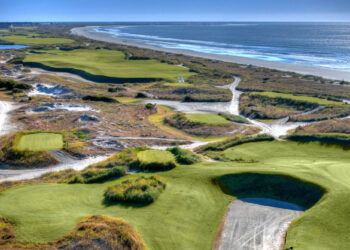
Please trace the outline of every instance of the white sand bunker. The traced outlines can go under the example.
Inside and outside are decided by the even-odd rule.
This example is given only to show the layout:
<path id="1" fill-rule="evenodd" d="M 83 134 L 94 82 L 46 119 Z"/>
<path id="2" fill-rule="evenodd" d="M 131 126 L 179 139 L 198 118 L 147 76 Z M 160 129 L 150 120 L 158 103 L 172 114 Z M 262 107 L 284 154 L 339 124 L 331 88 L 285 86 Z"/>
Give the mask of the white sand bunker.
<path id="1" fill-rule="evenodd" d="M 257 249 L 262 250 L 281 250 L 284 244 L 284 238 L 288 228 L 292 220 L 300 216 L 303 210 L 303 208 L 297 205 L 289 203 L 270 199 L 258 198 L 246 198 L 248 199 L 236 200 L 230 204 L 225 220 L 222 233 L 217 248 L 219 250 L 228 250 L 232 249 L 239 250 L 253 250 Z"/>
<path id="2" fill-rule="evenodd" d="M 76 104 L 71 104 L 53 103 L 47 103 L 32 109 L 31 112 L 38 113 L 42 113 L 52 111 L 62 111 L 81 112 L 85 112 L 90 111 L 97 112 L 97 111 L 88 106 L 84 105 Z"/>
<path id="3" fill-rule="evenodd" d="M 37 96 L 42 95 L 46 96 L 57 97 L 71 95 L 72 93 L 73 92 L 69 89 L 63 86 L 58 85 L 40 84 L 34 84 L 33 86 L 33 90 L 28 93 L 28 96 Z"/>

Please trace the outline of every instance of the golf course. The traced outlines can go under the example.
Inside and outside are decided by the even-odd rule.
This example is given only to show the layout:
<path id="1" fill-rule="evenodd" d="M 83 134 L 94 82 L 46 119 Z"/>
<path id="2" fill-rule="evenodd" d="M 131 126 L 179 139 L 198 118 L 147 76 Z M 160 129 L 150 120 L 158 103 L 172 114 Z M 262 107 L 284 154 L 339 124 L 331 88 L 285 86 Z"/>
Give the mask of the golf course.
<path id="1" fill-rule="evenodd" d="M 275 141 L 267 142 L 247 143 L 221 152 L 232 162 L 201 163 L 190 166 L 180 166 L 170 171 L 157 173 L 166 184 L 166 188 L 154 203 L 145 207 L 103 204 L 103 192 L 109 187 L 126 180 L 151 174 L 132 174 L 115 181 L 98 184 L 41 184 L 16 187 L 2 193 L 0 197 L 0 214 L 14 223 L 17 239 L 22 242 L 41 243 L 57 240 L 73 229 L 80 219 L 88 215 L 108 215 L 124 219 L 137 229 L 149 249 L 210 249 L 213 245 L 228 204 L 235 199 L 235 194 L 225 194 L 214 180 L 221 176 L 245 173 L 259 173 L 273 176 L 280 175 L 292 177 L 300 181 L 299 187 L 304 182 L 309 182 L 320 187 L 322 198 L 310 207 L 302 216 L 292 223 L 287 235 L 286 246 L 292 246 L 297 249 L 346 249 L 349 245 L 348 239 L 349 229 L 347 224 L 349 205 L 343 201 L 350 194 L 350 173 L 348 166 L 350 159 L 348 151 L 336 146 L 322 145 L 318 143 L 302 143 Z M 311 194 L 300 193 L 300 198 L 292 197 L 288 198 L 288 194 L 281 195 L 281 199 L 307 204 L 311 200 L 302 200 Z M 251 185 L 250 190 L 251 196 L 256 191 L 257 196 L 275 197 L 274 193 L 282 193 L 267 189 L 265 195 Z M 253 163 L 238 163 L 234 161 L 238 158 L 255 161 Z M 291 184 L 287 183 L 280 185 L 281 190 L 291 188 Z M 294 192 L 300 192 L 300 187 Z"/>

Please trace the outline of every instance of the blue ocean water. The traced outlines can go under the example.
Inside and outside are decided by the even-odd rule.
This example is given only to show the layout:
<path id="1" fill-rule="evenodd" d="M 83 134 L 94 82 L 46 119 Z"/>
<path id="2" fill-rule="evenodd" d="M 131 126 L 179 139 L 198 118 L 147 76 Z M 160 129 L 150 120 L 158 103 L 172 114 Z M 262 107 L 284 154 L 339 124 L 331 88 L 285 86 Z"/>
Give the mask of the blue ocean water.
<path id="1" fill-rule="evenodd" d="M 111 27 L 100 27 L 95 30 L 99 32 L 106 32 L 122 39 L 130 40 L 164 48 L 181 49 L 212 54 L 244 57 L 269 61 L 294 64 L 309 65 L 334 69 L 350 72 L 350 23 L 238 23 L 234 22 L 232 23 L 150 23 L 128 24 Z"/>

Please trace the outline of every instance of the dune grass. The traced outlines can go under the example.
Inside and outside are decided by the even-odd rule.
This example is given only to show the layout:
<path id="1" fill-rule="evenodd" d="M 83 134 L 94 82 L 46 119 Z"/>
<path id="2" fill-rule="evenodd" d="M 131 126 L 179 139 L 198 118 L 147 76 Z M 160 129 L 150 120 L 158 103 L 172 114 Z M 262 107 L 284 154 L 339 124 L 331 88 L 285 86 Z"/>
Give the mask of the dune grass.
<path id="1" fill-rule="evenodd" d="M 154 60 L 126 60 L 124 55 L 121 51 L 107 50 L 94 50 L 81 49 L 77 50 L 67 51 L 52 50 L 40 51 L 40 54 L 32 54 L 27 56 L 24 61 L 27 62 L 34 62 L 39 63 L 56 68 L 71 68 L 81 70 L 94 75 L 101 75 L 109 77 L 132 78 L 159 78 L 174 82 L 177 82 L 177 77 L 182 76 L 186 78 L 192 75 L 188 70 L 175 65 L 171 65 Z"/>
<path id="2" fill-rule="evenodd" d="M 31 45 L 43 45 L 62 44 L 66 44 L 73 43 L 74 41 L 70 39 L 64 38 L 55 38 L 39 37 L 31 36 L 14 35 L 12 36 L 4 36 L 0 39 L 9 42 L 11 42 L 16 44 Z"/>
<path id="3" fill-rule="evenodd" d="M 19 134 L 18 134 L 15 139 L 14 144 L 14 149 L 18 150 L 19 151 L 48 151 L 62 149 L 64 145 L 63 139 L 63 135 L 59 133 L 52 133 L 41 132 L 37 133 Z"/>
<path id="4" fill-rule="evenodd" d="M 189 121 L 194 122 L 205 124 L 214 125 L 225 125 L 230 124 L 230 121 L 229 121 L 225 118 L 219 115 L 213 114 L 186 114 L 185 116 Z"/>
<path id="5" fill-rule="evenodd" d="M 308 96 L 302 96 L 290 94 L 273 92 L 253 92 L 250 94 L 265 96 L 265 97 L 274 98 L 279 98 L 288 99 L 296 101 L 300 101 L 305 102 L 312 103 L 323 106 L 341 106 L 345 105 L 343 102 L 339 101 L 335 101 Z"/>
<path id="6" fill-rule="evenodd" d="M 325 146 L 318 143 L 300 143 L 284 141 L 273 141 L 244 144 L 223 151 L 227 158 L 234 159 L 238 157 L 245 159 L 253 159 L 252 163 L 216 162 L 204 162 L 189 166 L 176 168 L 171 171 L 158 173 L 168 186 L 155 202 L 148 206 L 138 208 L 118 205 L 106 207 L 103 203 L 103 194 L 107 187 L 118 184 L 130 178 L 136 178 L 140 176 L 151 176 L 147 174 L 135 174 L 108 183 L 87 185 L 47 184 L 31 185 L 13 188 L 3 192 L 0 198 L 0 216 L 10 220 L 14 223 L 18 240 L 29 242 L 45 242 L 58 239 L 72 230 L 81 218 L 93 214 L 100 214 L 122 218 L 135 227 L 140 234 L 149 249 L 211 249 L 228 204 L 235 198 L 222 192 L 220 188 L 211 180 L 227 174 L 257 173 L 287 175 L 320 185 L 325 188 L 327 193 L 315 206 L 310 209 L 291 225 L 287 237 L 287 247 L 292 246 L 296 249 L 350 249 L 349 237 L 350 231 L 348 224 L 350 220 L 350 203 L 346 202 L 350 194 L 350 153 L 337 146 Z"/>

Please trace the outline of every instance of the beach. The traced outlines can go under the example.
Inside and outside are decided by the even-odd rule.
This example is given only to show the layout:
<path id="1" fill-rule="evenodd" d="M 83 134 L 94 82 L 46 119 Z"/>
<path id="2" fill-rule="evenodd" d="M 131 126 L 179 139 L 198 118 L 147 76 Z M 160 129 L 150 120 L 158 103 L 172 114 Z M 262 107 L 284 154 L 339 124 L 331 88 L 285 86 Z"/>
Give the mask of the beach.
<path id="1" fill-rule="evenodd" d="M 227 55 L 221 55 L 198 52 L 182 49 L 163 48 L 131 40 L 119 38 L 111 34 L 95 31 L 96 26 L 89 26 L 85 27 L 72 28 L 71 33 L 75 35 L 85 37 L 91 39 L 105 42 L 125 45 L 171 53 L 188 55 L 189 56 L 198 57 L 227 62 L 236 63 L 244 65 L 250 65 L 283 71 L 297 73 L 307 75 L 312 75 L 329 79 L 343 81 L 350 81 L 350 73 L 345 71 L 311 66 L 306 65 L 292 64 L 254 59 L 250 58 Z"/>

